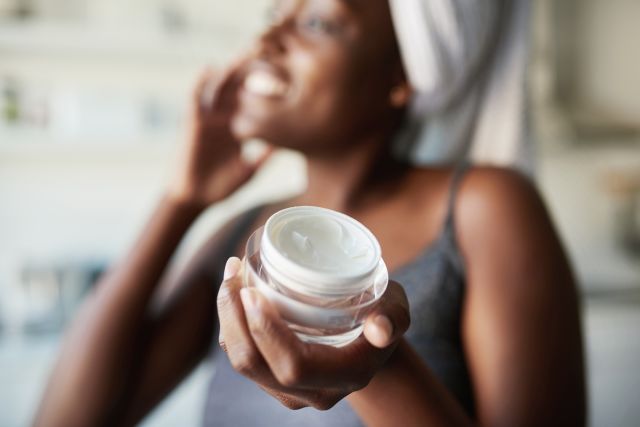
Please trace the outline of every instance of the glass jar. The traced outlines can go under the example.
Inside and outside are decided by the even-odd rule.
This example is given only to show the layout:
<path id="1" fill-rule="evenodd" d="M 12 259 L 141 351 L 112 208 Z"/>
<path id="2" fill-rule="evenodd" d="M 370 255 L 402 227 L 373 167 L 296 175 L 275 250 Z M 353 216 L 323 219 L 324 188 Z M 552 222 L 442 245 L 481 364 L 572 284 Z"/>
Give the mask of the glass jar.
<path id="1" fill-rule="evenodd" d="M 252 234 L 246 245 L 243 273 L 245 286 L 256 288 L 275 305 L 282 317 L 302 341 L 339 347 L 350 343 L 362 333 L 364 320 L 375 306 L 386 289 L 388 281 L 388 273 L 382 258 L 379 244 L 371 232 L 363 225 L 349 216 L 324 208 L 304 206 L 285 209 L 272 215 L 266 223 Z"/>

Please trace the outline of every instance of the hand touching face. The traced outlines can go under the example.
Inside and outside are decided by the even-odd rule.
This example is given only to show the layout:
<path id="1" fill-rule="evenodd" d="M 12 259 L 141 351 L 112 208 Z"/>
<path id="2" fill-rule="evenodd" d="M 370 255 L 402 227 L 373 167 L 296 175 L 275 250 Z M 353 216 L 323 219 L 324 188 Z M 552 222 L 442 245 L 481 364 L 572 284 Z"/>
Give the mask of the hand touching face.
<path id="1" fill-rule="evenodd" d="M 247 163 L 241 156 L 240 143 L 231 133 L 230 122 L 237 109 L 239 86 L 242 74 L 242 63 L 239 62 L 218 73 L 208 69 L 203 72 L 197 84 L 193 96 L 189 138 L 182 147 L 175 175 L 170 183 L 169 193 L 174 199 L 204 208 L 230 195 L 248 180 L 267 158 L 269 152 L 255 163 Z"/>

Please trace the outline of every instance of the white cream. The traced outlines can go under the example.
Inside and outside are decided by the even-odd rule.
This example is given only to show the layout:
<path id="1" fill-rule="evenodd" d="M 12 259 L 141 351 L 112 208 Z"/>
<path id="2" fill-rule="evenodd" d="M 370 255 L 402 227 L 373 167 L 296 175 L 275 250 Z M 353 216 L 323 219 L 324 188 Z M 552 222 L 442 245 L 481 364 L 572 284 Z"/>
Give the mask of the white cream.
<path id="1" fill-rule="evenodd" d="M 369 240 L 362 232 L 349 224 L 338 221 L 334 218 L 320 215 L 300 215 L 291 218 L 279 224 L 272 239 L 274 245 L 285 257 L 298 264 L 317 271 L 335 272 L 337 271 L 359 273 L 366 269 L 372 264 L 375 252 Z"/>
<path id="2" fill-rule="evenodd" d="M 371 275 L 380 263 L 380 247 L 374 236 L 364 225 L 344 214 L 323 208 L 302 206 L 283 210 L 275 214 L 267 221 L 261 245 L 261 254 L 265 266 L 271 275 L 284 285 L 302 293 L 313 293 L 342 294 L 361 289 L 369 284 Z"/>

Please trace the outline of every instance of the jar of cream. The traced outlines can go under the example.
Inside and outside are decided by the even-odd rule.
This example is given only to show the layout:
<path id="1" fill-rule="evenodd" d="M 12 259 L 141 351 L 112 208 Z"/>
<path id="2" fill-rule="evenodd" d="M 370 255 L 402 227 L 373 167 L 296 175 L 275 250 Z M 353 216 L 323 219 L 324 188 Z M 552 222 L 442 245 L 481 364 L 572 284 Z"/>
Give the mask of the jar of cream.
<path id="1" fill-rule="evenodd" d="M 303 206 L 281 210 L 270 217 L 264 226 L 255 231 L 248 240 L 244 260 L 244 286 L 255 287 L 275 305 L 282 317 L 301 340 L 325 345 L 342 346 L 354 341 L 362 332 L 364 320 L 374 307 L 387 287 L 388 273 L 382 258 L 379 242 L 366 227 L 351 217 L 335 211 L 317 207 Z"/>

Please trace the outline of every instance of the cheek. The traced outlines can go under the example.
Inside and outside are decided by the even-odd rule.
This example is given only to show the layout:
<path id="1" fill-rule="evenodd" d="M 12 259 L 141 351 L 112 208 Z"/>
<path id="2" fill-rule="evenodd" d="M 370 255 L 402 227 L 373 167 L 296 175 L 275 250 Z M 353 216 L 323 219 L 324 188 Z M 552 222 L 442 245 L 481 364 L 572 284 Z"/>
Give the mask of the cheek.
<path id="1" fill-rule="evenodd" d="M 366 89 L 366 76 L 357 66 L 353 59 L 347 56 L 347 52 L 341 51 L 340 54 L 329 55 L 325 57 L 318 55 L 300 55 L 296 58 L 297 64 L 293 69 L 297 70 L 299 81 L 299 90 L 295 104 L 302 112 L 308 121 L 312 121 L 319 129 L 331 129 L 336 130 L 357 122 L 356 118 L 371 108 L 370 104 L 372 92 Z"/>
<path id="2" fill-rule="evenodd" d="M 348 69 L 344 68 L 344 63 L 337 58 L 327 53 L 321 55 L 313 52 L 302 52 L 291 56 L 290 67 L 295 82 L 296 92 L 294 102 L 299 105 L 305 105 L 313 110 L 321 106 L 325 109 L 334 109 L 339 100 L 340 96 L 350 86 L 345 82 Z"/>
<path id="3" fill-rule="evenodd" d="M 302 55 L 297 59 L 299 68 L 304 78 L 304 103 L 313 103 L 316 107 L 325 109 L 325 115 L 353 120 L 365 116 L 371 119 L 388 110 L 391 81 L 391 75 L 386 64 L 376 61 L 364 52 L 356 49 L 337 48 L 324 54 L 309 54 L 308 57 Z M 314 106 L 308 106 L 312 111 Z"/>

